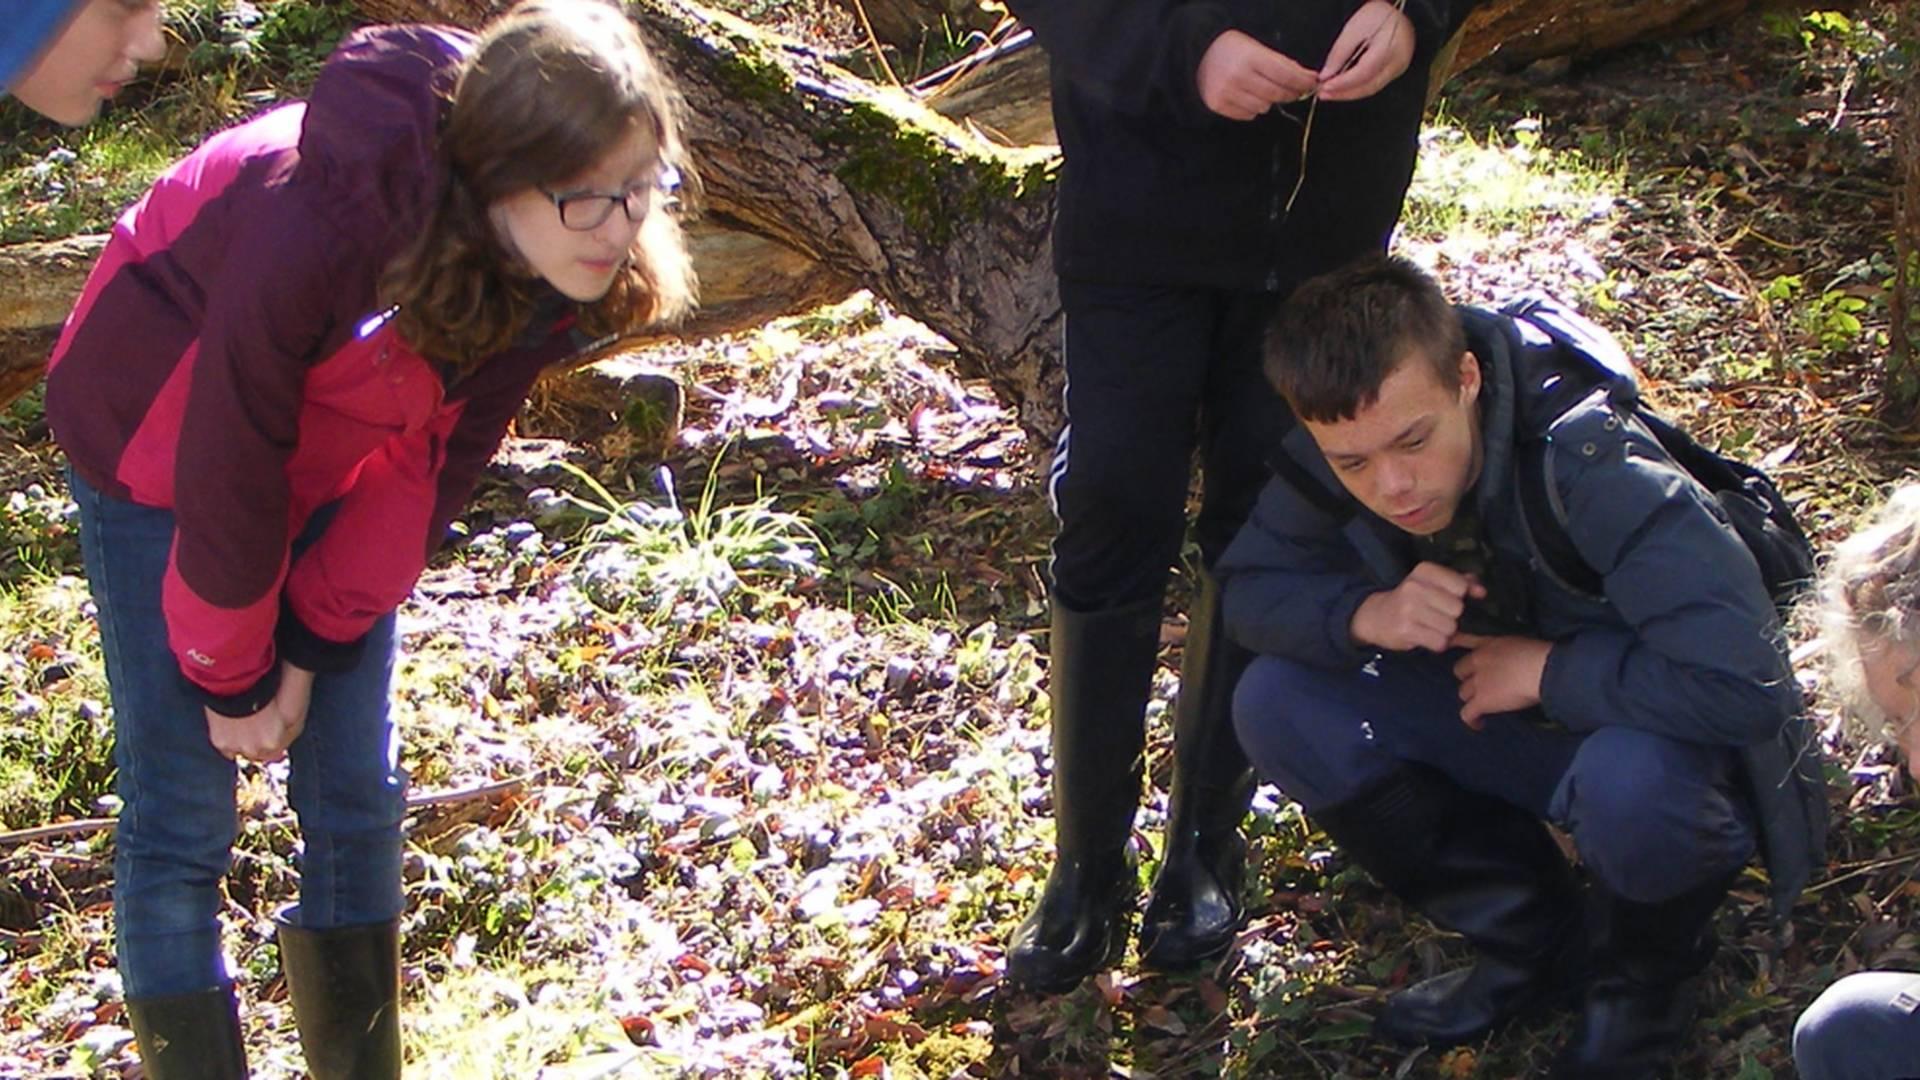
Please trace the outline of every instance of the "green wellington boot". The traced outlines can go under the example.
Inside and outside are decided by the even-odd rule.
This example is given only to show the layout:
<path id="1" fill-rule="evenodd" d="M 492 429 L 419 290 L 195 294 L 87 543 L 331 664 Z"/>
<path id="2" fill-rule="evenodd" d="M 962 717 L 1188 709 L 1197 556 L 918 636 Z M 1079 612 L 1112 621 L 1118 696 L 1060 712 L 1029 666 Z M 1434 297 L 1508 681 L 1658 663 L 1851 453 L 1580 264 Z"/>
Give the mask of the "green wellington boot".
<path id="1" fill-rule="evenodd" d="M 242 1080 L 249 1075 L 238 1017 L 236 997 L 231 986 L 167 996 L 130 999 L 125 1003 L 147 1080 Z"/>
<path id="2" fill-rule="evenodd" d="M 281 959 L 303 1051 L 313 1080 L 385 1080 L 401 1076 L 399 941 L 398 921 L 314 930 L 295 925 L 296 909 L 289 909 L 276 916 Z"/>

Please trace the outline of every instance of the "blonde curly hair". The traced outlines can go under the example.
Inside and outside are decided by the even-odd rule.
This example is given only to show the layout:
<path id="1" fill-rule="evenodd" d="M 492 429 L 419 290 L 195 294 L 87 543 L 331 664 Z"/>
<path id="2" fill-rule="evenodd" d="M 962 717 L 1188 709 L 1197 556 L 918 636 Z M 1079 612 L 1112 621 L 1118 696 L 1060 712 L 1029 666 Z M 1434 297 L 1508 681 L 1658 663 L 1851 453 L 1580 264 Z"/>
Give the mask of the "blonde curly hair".
<path id="1" fill-rule="evenodd" d="M 1891 645 L 1920 650 L 1920 483 L 1906 483 L 1892 492 L 1866 525 L 1836 547 L 1811 601 L 1813 624 L 1819 635 L 1829 684 L 1849 717 L 1849 736 L 1866 740 L 1893 738 L 1913 717 L 1887 717 L 1866 691 L 1864 652 L 1879 646 Z"/>

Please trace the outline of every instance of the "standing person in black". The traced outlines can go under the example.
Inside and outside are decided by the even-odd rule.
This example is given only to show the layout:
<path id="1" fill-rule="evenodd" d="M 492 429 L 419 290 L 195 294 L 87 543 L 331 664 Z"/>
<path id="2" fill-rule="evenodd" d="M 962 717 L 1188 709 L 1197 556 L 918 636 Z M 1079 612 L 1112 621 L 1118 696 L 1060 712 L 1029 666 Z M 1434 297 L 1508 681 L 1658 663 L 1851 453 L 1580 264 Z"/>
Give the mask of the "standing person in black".
<path id="1" fill-rule="evenodd" d="M 1127 846 L 1141 786 L 1141 750 L 1166 582 L 1183 542 L 1193 455 L 1199 450 L 1204 489 L 1195 529 L 1202 565 L 1183 661 L 1166 841 L 1140 932 L 1141 962 L 1159 970 L 1190 969 L 1228 949 L 1238 929 L 1244 843 L 1239 833 L 1253 779 L 1230 722 L 1231 693 L 1250 657 L 1222 634 L 1213 565 L 1246 517 L 1266 477 L 1267 448 L 1292 421 L 1260 372 L 1260 335 L 1271 313 L 1296 283 L 1387 245 L 1411 177 L 1431 64 L 1473 4 L 1465 0 L 1009 0 L 1051 56 L 1054 117 L 1065 157 L 1053 243 L 1064 313 L 1067 424 L 1058 441 L 1049 490 L 1059 523 L 1052 560 L 1051 711 L 1057 857 L 1038 906 L 1014 934 L 1007 969 L 1015 984 L 1047 993 L 1068 990 L 1114 957 L 1132 894 Z"/>

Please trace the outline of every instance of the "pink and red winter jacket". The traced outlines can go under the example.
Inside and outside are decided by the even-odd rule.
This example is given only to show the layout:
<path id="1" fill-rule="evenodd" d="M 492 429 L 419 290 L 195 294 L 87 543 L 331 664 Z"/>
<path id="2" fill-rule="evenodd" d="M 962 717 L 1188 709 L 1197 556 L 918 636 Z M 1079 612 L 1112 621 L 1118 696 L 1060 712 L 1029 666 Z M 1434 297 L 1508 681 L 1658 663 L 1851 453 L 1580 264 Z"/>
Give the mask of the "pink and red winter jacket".
<path id="1" fill-rule="evenodd" d="M 516 345 L 457 381 L 401 341 L 374 298 L 378 274 L 419 227 L 442 182 L 434 147 L 451 73 L 473 40 L 462 31 L 391 25 L 357 32 L 328 60 L 308 103 L 284 105 L 214 137 L 169 170 L 120 219 L 51 357 L 46 400 L 49 422 L 79 475 L 108 495 L 175 512 L 176 530 L 162 595 L 171 646 L 185 675 L 216 710 L 242 716 L 263 706 L 278 685 L 279 658 L 324 671 L 352 665 L 365 632 L 404 600 L 540 371 L 580 348 L 566 321 L 543 320 Z M 291 560 L 290 543 L 317 509 L 338 499 L 337 513 L 319 540 Z"/>

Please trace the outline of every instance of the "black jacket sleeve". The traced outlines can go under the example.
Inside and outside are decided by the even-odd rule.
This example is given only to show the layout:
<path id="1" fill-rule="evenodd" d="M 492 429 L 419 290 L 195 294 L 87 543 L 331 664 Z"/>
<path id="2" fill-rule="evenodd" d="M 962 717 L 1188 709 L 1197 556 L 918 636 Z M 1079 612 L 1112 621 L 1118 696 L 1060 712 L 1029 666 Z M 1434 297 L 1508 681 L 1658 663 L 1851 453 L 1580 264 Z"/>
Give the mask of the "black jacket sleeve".
<path id="1" fill-rule="evenodd" d="M 1457 33 L 1476 4 L 1478 0 L 1407 0 L 1403 10 L 1416 30 L 1415 67 L 1423 67 L 1430 63 L 1435 53 Z"/>

